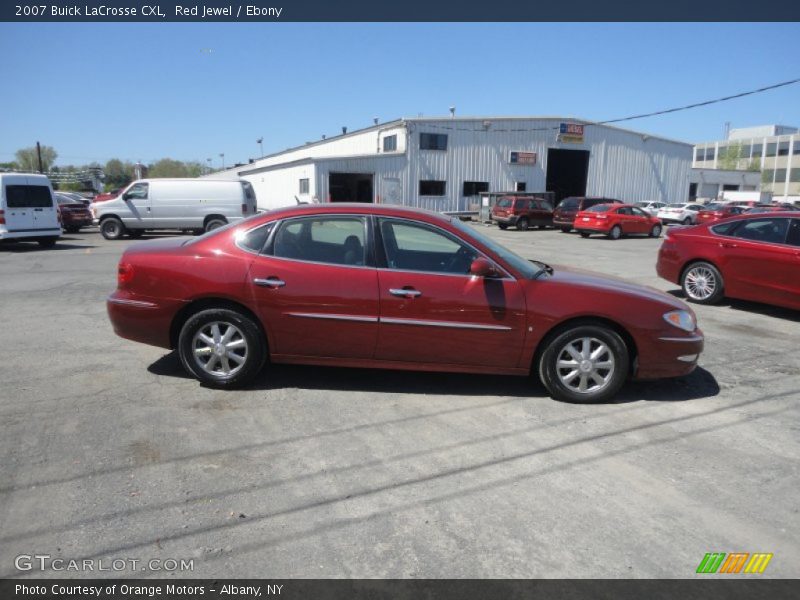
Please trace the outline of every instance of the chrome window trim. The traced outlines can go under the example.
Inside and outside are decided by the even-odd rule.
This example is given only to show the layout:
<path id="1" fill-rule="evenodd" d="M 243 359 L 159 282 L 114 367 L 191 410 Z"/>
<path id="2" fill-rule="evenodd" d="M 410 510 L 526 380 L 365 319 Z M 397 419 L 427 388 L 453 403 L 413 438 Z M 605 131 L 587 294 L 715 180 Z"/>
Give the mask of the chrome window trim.
<path id="1" fill-rule="evenodd" d="M 379 323 L 379 317 L 356 315 L 325 313 L 314 313 L 290 312 L 285 314 L 289 316 L 303 318 L 323 319 L 332 320 L 337 320 L 358 322 L 375 323 Z"/>
<path id="2" fill-rule="evenodd" d="M 351 218 L 362 219 L 364 223 L 364 255 L 365 263 L 369 258 L 368 247 L 371 242 L 369 234 L 369 215 L 362 213 L 318 213 L 314 214 L 293 216 L 271 221 L 277 225 L 268 238 L 264 247 L 267 247 L 283 225 L 294 220 L 319 218 L 320 216 L 325 217 L 347 217 Z M 374 269 L 375 267 L 371 265 L 346 265 L 338 263 L 324 262 L 275 256 L 273 247 L 273 253 L 269 254 L 264 254 L 260 252 L 258 256 L 267 256 L 274 259 L 283 260 L 294 262 L 351 268 L 365 268 Z"/>

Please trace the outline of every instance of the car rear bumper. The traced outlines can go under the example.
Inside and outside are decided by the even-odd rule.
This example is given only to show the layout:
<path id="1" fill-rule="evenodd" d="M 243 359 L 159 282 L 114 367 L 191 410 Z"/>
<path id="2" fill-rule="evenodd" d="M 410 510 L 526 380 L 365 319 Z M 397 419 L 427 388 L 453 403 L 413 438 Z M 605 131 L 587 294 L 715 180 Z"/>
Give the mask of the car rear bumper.
<path id="1" fill-rule="evenodd" d="M 589 226 L 581 224 L 582 225 L 575 225 L 575 230 L 580 233 L 594 233 L 607 234 L 610 229 L 608 226 L 603 227 L 601 226 Z"/>
<path id="2" fill-rule="evenodd" d="M 574 217 L 559 217 L 553 216 L 553 226 L 568 226 L 572 227 L 574 224 Z"/>
<path id="3" fill-rule="evenodd" d="M 117 290 L 107 298 L 107 312 L 115 333 L 123 338 L 142 343 L 165 348 L 171 348 L 170 329 L 175 316 L 185 303 L 179 300 L 168 300 L 143 297 Z"/>
<path id="4" fill-rule="evenodd" d="M 44 229 L 9 230 L 0 230 L 0 240 L 31 239 L 43 238 L 60 237 L 62 233 L 61 227 L 52 229 L 48 228 Z"/>
<path id="5" fill-rule="evenodd" d="M 691 335 L 680 331 L 663 333 L 649 343 L 640 344 L 634 380 L 642 380 L 676 377 L 691 373 L 696 368 L 700 356 L 704 348 L 704 335 L 700 329 L 696 329 Z"/>
<path id="6" fill-rule="evenodd" d="M 661 278 L 676 284 L 680 284 L 680 277 L 682 261 L 678 253 L 665 245 L 662 245 L 657 258 L 656 269 L 657 275 Z"/>

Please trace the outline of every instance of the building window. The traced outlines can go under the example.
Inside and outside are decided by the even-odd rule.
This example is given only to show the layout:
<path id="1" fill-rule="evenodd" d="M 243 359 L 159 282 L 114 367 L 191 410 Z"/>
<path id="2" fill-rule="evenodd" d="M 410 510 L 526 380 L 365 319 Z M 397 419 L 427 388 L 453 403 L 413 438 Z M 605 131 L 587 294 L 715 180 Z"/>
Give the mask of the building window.
<path id="1" fill-rule="evenodd" d="M 702 161 L 704 160 L 705 152 L 703 148 L 697 148 L 695 151 L 695 161 Z"/>
<path id="2" fill-rule="evenodd" d="M 752 158 L 754 158 L 761 157 L 763 153 L 763 144 L 759 143 L 758 144 L 754 144 L 752 148 Z"/>
<path id="3" fill-rule="evenodd" d="M 383 138 L 383 152 L 393 152 L 397 150 L 397 135 L 396 134 L 388 136 Z"/>
<path id="4" fill-rule="evenodd" d="M 519 182 L 515 182 L 515 191 L 518 192 L 525 192 L 527 186 L 526 182 L 522 181 L 517 181 Z"/>
<path id="5" fill-rule="evenodd" d="M 299 180 L 299 192 L 301 195 L 305 194 L 309 194 L 309 180 L 308 178 L 304 178 Z"/>
<path id="6" fill-rule="evenodd" d="M 737 184 L 723 184 L 723 191 L 738 191 L 739 189 L 739 185 Z"/>
<path id="7" fill-rule="evenodd" d="M 463 196 L 473 196 L 478 195 L 481 193 L 488 192 L 489 188 L 489 182 L 481 182 L 465 181 L 463 185 Z"/>
<path id="8" fill-rule="evenodd" d="M 780 169 L 775 169 L 775 182 L 778 183 L 782 183 L 786 181 L 787 171 L 787 169 L 783 168 L 778 168 Z"/>
<path id="9" fill-rule="evenodd" d="M 447 150 L 447 146 L 448 136 L 445 134 L 420 133 L 420 149 L 427 150 Z"/>
<path id="10" fill-rule="evenodd" d="M 748 144 L 749 145 L 742 145 L 741 148 L 740 157 L 738 158 L 748 159 L 750 158 L 751 148 L 752 147 Z"/>
<path id="11" fill-rule="evenodd" d="M 780 142 L 778 148 L 778 153 L 777 151 L 778 156 L 788 156 L 789 152 L 789 142 L 788 140 L 786 141 Z"/>
<path id="12" fill-rule="evenodd" d="M 710 148 L 706 148 L 705 155 L 705 160 L 708 161 L 713 161 L 715 157 L 715 148 L 713 147 L 708 147 Z"/>
<path id="13" fill-rule="evenodd" d="M 772 184 L 774 177 L 774 169 L 763 169 L 761 173 L 762 175 L 762 184 Z"/>
<path id="14" fill-rule="evenodd" d="M 790 182 L 795 183 L 800 182 L 800 168 L 795 168 L 790 170 Z"/>
<path id="15" fill-rule="evenodd" d="M 794 144 L 792 154 L 795 155 L 800 155 L 800 137 L 798 137 L 794 139 Z"/>
<path id="16" fill-rule="evenodd" d="M 773 142 L 774 143 L 767 143 L 765 156 L 768 157 L 772 157 L 776 156 L 777 146 L 777 144 Z"/>
<path id="17" fill-rule="evenodd" d="M 442 196 L 446 195 L 446 181 L 430 180 L 420 180 L 419 185 L 419 192 L 420 196 Z"/>

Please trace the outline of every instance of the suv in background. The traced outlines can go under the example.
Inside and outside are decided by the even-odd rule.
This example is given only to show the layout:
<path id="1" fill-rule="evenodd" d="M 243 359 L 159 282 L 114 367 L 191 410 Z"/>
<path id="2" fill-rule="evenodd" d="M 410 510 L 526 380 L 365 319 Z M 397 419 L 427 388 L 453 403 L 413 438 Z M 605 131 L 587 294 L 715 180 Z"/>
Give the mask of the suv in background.
<path id="1" fill-rule="evenodd" d="M 559 203 L 555 209 L 553 216 L 553 225 L 560 228 L 562 232 L 567 233 L 573 229 L 575 217 L 579 212 L 600 204 L 623 204 L 620 200 L 601 197 L 580 197 L 572 196 L 564 199 Z"/>
<path id="2" fill-rule="evenodd" d="M 500 197 L 491 211 L 491 220 L 496 222 L 501 229 L 506 229 L 510 226 L 515 226 L 519 230 L 523 231 L 534 225 L 542 228 L 553 225 L 553 208 L 550 202 L 544 198 L 532 197 L 517 197 L 512 195 Z"/>

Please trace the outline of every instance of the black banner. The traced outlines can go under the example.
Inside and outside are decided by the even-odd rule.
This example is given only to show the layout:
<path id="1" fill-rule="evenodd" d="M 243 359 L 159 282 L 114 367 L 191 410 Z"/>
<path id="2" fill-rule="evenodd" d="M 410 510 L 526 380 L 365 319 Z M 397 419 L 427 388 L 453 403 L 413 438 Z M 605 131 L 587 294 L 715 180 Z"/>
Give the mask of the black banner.
<path id="1" fill-rule="evenodd" d="M 51 22 L 55 21 L 96 22 L 318 22 L 409 22 L 622 21 L 696 21 L 719 22 L 752 21 L 800 21 L 800 3 L 792 0 L 709 0 L 702 2 L 691 0 L 672 0 L 668 2 L 631 2 L 627 0 L 590 0 L 546 1 L 494 0 L 490 2 L 447 0 L 408 0 L 393 3 L 370 0 L 352 0 L 336 2 L 329 0 L 246 0 L 242 4 L 230 0 L 143 0 L 101 0 L 52 0 L 41 2 L 33 0 L 17 0 L 0 5 L 0 21 Z"/>
<path id="2" fill-rule="evenodd" d="M 684 600 L 791 599 L 800 597 L 800 587 L 797 580 L 768 580 L 738 577 L 729 579 L 689 580 L 337 580 L 159 580 L 155 579 L 133 580 L 0 580 L 0 598 L 7 600 L 24 598 L 46 600 L 174 600 L 194 598 L 251 600 L 278 598 L 282 600 L 491 600 L 566 598 L 572 600 L 619 600 L 630 598 L 653 600 L 679 599 Z"/>

